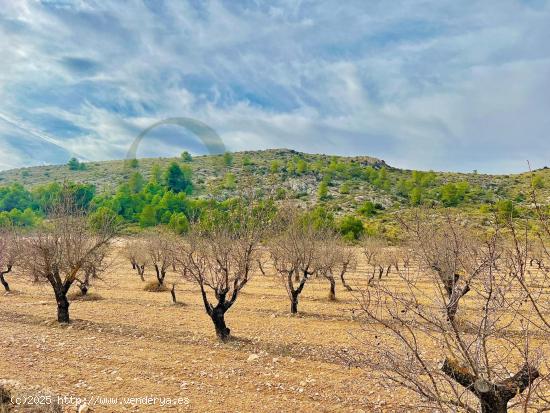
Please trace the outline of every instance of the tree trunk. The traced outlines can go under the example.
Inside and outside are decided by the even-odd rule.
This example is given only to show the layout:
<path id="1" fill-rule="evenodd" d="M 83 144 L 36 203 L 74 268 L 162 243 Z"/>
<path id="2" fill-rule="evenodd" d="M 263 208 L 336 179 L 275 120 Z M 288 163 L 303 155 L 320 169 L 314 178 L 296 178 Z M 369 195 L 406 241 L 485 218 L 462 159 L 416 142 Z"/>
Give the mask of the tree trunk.
<path id="1" fill-rule="evenodd" d="M 175 288 L 175 284 L 173 284 L 170 293 L 171 291 L 172 301 L 175 305 L 177 302 Z"/>
<path id="2" fill-rule="evenodd" d="M 215 326 L 216 334 L 220 340 L 224 341 L 227 340 L 230 334 L 230 329 L 226 326 L 224 317 L 225 313 L 223 309 L 218 306 L 212 310 L 211 318 Z"/>
<path id="3" fill-rule="evenodd" d="M 336 301 L 336 293 L 335 288 L 336 284 L 334 278 L 329 278 L 330 287 L 329 298 L 330 301 Z"/>
<path id="4" fill-rule="evenodd" d="M 258 260 L 258 265 L 261 272 L 264 277 L 266 274 L 266 273 L 262 265 L 261 261 Z"/>
<path id="5" fill-rule="evenodd" d="M 70 322 L 69 313 L 69 302 L 66 296 L 66 294 L 56 292 L 57 310 L 58 318 L 58 322 L 61 323 L 68 323 Z"/>
<path id="6" fill-rule="evenodd" d="M 164 282 L 165 275 L 165 271 L 160 268 L 156 265 L 155 264 L 155 268 L 158 282 L 159 286 L 162 286 Z"/>
<path id="7" fill-rule="evenodd" d="M 353 291 L 352 287 L 348 285 L 346 281 L 345 282 L 344 274 L 341 274 L 340 276 L 342 284 L 348 291 Z"/>
<path id="8" fill-rule="evenodd" d="M 368 281 L 368 285 L 370 286 L 374 280 L 376 272 L 376 268 L 373 268 L 373 271 L 371 276 Z"/>
<path id="9" fill-rule="evenodd" d="M 4 276 L 6 272 L 0 272 L 0 282 L 4 287 L 6 292 L 10 292 L 10 288 L 8 283 L 5 279 Z"/>
<path id="10" fill-rule="evenodd" d="M 527 363 L 514 375 L 502 381 L 495 383 L 476 378 L 468 369 L 453 360 L 446 359 L 441 368 L 444 373 L 458 383 L 476 395 L 480 402 L 481 408 L 481 413 L 508 413 L 508 402 L 521 393 L 535 381 L 540 375 L 539 371 Z"/>
<path id="11" fill-rule="evenodd" d="M 291 296 L 291 314 L 297 314 L 298 312 L 298 294 L 294 293 L 292 293 Z"/>
<path id="12" fill-rule="evenodd" d="M 508 402 L 504 400 L 496 400 L 492 398 L 488 400 L 481 399 L 481 413 L 508 413 Z"/>
<path id="13" fill-rule="evenodd" d="M 137 267 L 138 273 L 141 279 L 141 281 L 145 281 L 144 274 L 145 269 L 145 265 L 141 265 L 141 266 L 138 265 Z"/>
<path id="14" fill-rule="evenodd" d="M 132 266 L 132 269 L 135 270 L 136 270 L 137 266 L 135 262 L 131 262 Z"/>
<path id="15" fill-rule="evenodd" d="M 79 287 L 82 296 L 86 296 L 89 288 L 87 284 L 80 284 Z"/>

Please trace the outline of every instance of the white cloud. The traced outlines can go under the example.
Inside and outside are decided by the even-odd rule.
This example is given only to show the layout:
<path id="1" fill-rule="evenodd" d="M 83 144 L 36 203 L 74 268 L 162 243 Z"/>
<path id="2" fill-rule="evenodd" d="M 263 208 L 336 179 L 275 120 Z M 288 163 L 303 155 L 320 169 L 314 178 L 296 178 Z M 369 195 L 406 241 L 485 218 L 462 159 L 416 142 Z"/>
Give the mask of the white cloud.
<path id="1" fill-rule="evenodd" d="M 0 1 L 0 52 L 5 62 L 0 70 L 0 112 L 19 121 L 27 130 L 51 137 L 69 152 L 84 152 L 92 159 L 121 158 L 139 130 L 164 117 L 192 116 L 217 128 L 228 147 L 235 150 L 286 146 L 305 151 L 379 156 L 402 167 L 506 172 L 524 170 L 526 157 L 539 167 L 548 162 L 550 146 L 547 142 L 550 85 L 549 4 L 542 1 L 538 7 L 517 0 L 445 2 L 430 0 L 383 2 L 313 2 L 277 1 L 268 6 L 246 2 L 145 2 L 134 0 L 122 6 L 119 2 Z M 0 132 L 2 150 L 14 153 L 29 145 L 31 134 L 19 141 L 7 137 L 15 134 L 4 125 Z M 162 144 L 158 140 L 154 151 L 143 147 L 144 155 L 170 154 L 173 142 Z M 38 155 L 21 159 L 21 164 L 41 162 Z M 15 166 L 4 162 L 0 158 L 0 168 Z"/>

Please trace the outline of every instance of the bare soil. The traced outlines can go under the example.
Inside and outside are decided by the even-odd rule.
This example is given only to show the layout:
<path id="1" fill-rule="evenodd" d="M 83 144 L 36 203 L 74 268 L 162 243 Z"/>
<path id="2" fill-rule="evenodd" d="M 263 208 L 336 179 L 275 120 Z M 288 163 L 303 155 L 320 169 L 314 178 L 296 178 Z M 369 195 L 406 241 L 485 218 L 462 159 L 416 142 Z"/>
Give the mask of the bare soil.
<path id="1" fill-rule="evenodd" d="M 375 340 L 366 336 L 357 312 L 357 297 L 338 285 L 336 301 L 328 301 L 328 283 L 321 279 L 307 284 L 301 297 L 298 316 L 289 316 L 289 301 L 283 286 L 268 266 L 266 277 L 258 273 L 225 317 L 234 339 L 222 344 L 216 338 L 212 323 L 205 313 L 197 288 L 174 274 L 168 274 L 167 286 L 176 280 L 179 305 L 172 304 L 170 292 L 145 292 L 143 283 L 121 256 L 104 280 L 93 285 L 90 291 L 97 300 L 73 300 L 70 309 L 73 322 L 65 326 L 57 325 L 55 300 L 49 286 L 33 285 L 16 274 L 10 275 L 10 284 L 16 293 L 0 296 L 0 379 L 14 380 L 31 395 L 39 389 L 58 396 L 96 398 L 95 412 L 205 412 L 420 412 L 415 396 L 377 378 L 373 372 L 347 364 L 343 355 L 351 355 L 356 358 L 375 357 Z M 160 399 L 150 406 L 137 401 L 132 403 L 122 398 L 147 396 L 179 400 L 176 406 L 160 406 Z M 364 265 L 349 277 L 350 284 L 366 286 L 367 275 Z M 73 405 L 65 404 L 65 411 L 78 411 L 73 399 Z M 98 399 L 118 399 L 114 405 Z M 155 278 L 149 269 L 146 282 Z"/>

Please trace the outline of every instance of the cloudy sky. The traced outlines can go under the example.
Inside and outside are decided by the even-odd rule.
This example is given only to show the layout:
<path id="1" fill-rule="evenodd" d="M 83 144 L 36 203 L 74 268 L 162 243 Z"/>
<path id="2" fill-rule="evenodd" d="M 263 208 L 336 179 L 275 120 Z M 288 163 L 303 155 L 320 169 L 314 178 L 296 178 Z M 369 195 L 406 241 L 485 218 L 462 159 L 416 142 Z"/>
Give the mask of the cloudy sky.
<path id="1" fill-rule="evenodd" d="M 230 151 L 285 147 L 307 152 L 352 155 L 362 154 L 380 157 L 396 167 L 505 173 L 526 170 L 528 159 L 534 168 L 550 164 L 550 1 L 540 0 L 447 0 L 282 0 L 278 1 L 242 0 L 130 0 L 126 1 L 58 0 L 0 0 L 0 169 L 47 163 L 64 163 L 73 155 L 85 160 L 115 159 L 124 157 L 136 134 L 153 123 L 169 117 L 192 117 L 216 129 Z M 197 154 L 207 150 L 182 128 L 162 126 L 148 134 L 139 149 L 139 156 L 167 156 L 188 149 Z"/>

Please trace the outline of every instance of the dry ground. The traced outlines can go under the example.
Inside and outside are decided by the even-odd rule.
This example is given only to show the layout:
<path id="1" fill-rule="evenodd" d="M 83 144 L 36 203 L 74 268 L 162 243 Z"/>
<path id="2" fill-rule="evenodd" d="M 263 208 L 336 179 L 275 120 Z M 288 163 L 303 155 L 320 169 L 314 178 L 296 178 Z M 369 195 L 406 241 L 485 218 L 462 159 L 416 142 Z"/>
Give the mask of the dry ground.
<path id="1" fill-rule="evenodd" d="M 301 297 L 298 317 L 289 316 L 289 302 L 282 284 L 274 277 L 257 275 L 245 289 L 226 317 L 235 339 L 223 345 L 217 341 L 211 322 L 205 313 L 195 286 L 181 281 L 177 288 L 179 306 L 171 304 L 169 292 L 155 293 L 143 291 L 143 284 L 128 263 L 118 257 L 117 264 L 102 281 L 93 286 L 91 292 L 102 297 L 100 301 L 73 301 L 71 307 L 72 325 L 60 327 L 55 321 L 55 303 L 50 287 L 32 285 L 14 274 L 9 277 L 15 294 L 0 295 L 0 379 L 14 379 L 26 387 L 38 386 L 60 396 L 119 398 L 117 405 L 95 405 L 93 412 L 147 411 L 240 412 L 417 412 L 415 397 L 375 378 L 373 373 L 346 365 L 339 353 L 365 353 L 365 357 L 373 357 L 360 342 L 364 333 L 352 310 L 359 306 L 354 296 L 338 285 L 338 302 L 328 302 L 328 284 L 320 279 L 307 284 Z M 189 404 L 170 407 L 125 404 L 122 397 L 185 397 Z M 350 278 L 351 284 L 365 284 L 366 277 L 354 273 Z M 169 281 L 177 279 L 172 273 Z"/>

